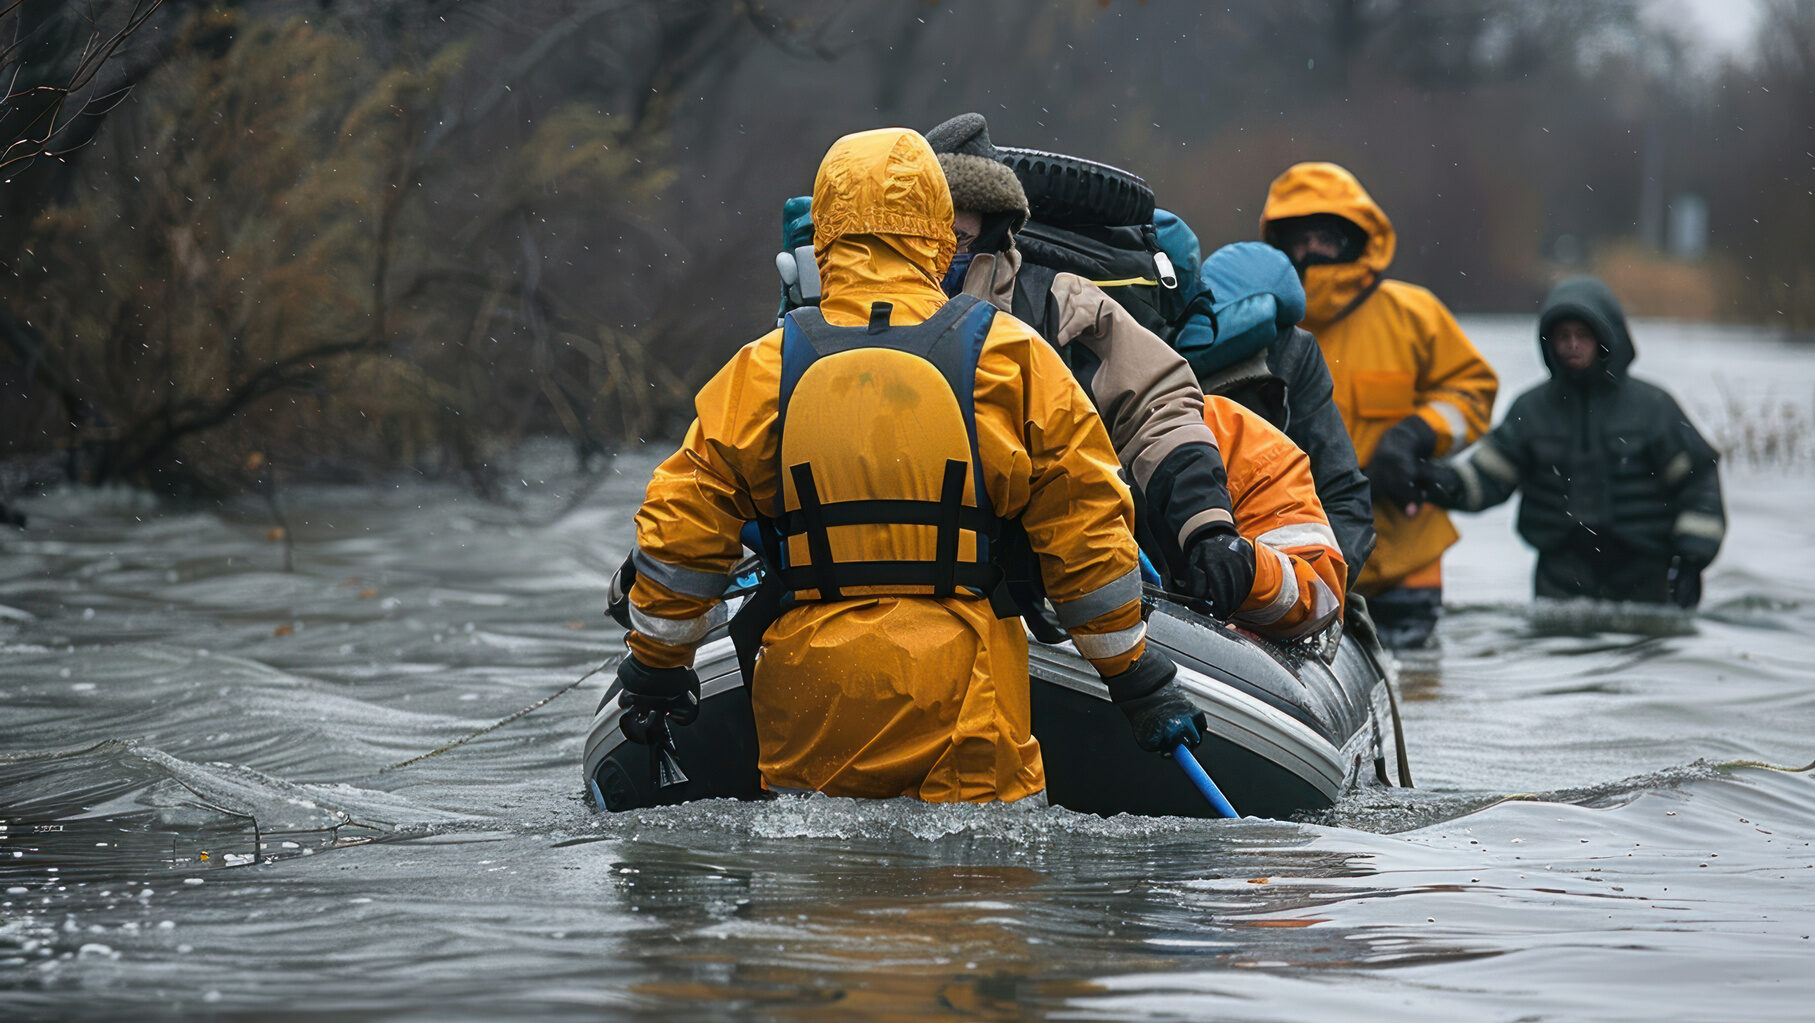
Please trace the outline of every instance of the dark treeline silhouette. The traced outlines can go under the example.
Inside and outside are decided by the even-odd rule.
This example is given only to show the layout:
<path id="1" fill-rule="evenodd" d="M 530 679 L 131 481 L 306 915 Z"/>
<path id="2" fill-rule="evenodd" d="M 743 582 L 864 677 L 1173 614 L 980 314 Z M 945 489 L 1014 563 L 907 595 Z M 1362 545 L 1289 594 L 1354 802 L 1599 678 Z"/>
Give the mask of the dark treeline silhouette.
<path id="1" fill-rule="evenodd" d="M 1757 53 L 1721 62 L 1639 0 L 1250 0 L 1236 4 L 831 2 L 372 0 L 127 3 L 29 1 L 0 8 L 7 183 L 0 191 L 0 456 L 87 480 L 233 491 L 285 476 L 359 478 L 404 468 L 489 481 L 498 453 L 531 434 L 566 434 L 582 459 L 683 425 L 692 388 L 771 321 L 780 201 L 809 190 L 818 158 L 839 134 L 887 124 L 926 128 L 964 109 L 986 113 L 996 141 L 1098 158 L 1140 172 L 1210 246 L 1253 236 L 1268 180 L 1297 159 L 1334 159 L 1353 168 L 1394 219 L 1402 239 L 1395 270 L 1465 311 L 1528 311 L 1556 273 L 1588 268 L 1609 278 L 1635 312 L 1815 326 L 1810 153 L 1815 150 L 1815 0 L 1764 0 Z"/>

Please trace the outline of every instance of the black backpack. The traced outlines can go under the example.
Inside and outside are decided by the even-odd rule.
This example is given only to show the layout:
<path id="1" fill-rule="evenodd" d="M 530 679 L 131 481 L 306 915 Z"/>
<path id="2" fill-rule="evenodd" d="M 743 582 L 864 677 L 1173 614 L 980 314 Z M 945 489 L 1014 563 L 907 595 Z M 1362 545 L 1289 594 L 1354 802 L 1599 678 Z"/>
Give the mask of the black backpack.
<path id="1" fill-rule="evenodd" d="M 1172 260 L 1160 246 L 1154 222 L 1154 195 L 1142 178 L 1113 166 L 1073 157 L 1013 147 L 1000 147 L 1001 159 L 1016 173 L 1029 200 L 1030 221 L 1015 237 L 1024 262 L 1017 279 L 1014 314 L 1046 335 L 1049 312 L 1046 296 L 1056 273 L 1071 272 L 1095 283 L 1131 313 L 1145 327 L 1165 339 L 1186 316 L 1194 288 L 1181 281 Z"/>

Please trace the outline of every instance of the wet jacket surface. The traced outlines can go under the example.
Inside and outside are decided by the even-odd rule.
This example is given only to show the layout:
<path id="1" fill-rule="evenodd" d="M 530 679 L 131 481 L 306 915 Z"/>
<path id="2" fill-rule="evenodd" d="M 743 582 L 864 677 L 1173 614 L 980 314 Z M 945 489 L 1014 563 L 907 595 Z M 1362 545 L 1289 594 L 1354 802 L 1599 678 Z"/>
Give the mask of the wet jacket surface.
<path id="1" fill-rule="evenodd" d="M 1455 507 L 1472 511 L 1495 505 L 1522 490 L 1516 530 L 1540 553 L 1534 582 L 1538 596 L 1664 602 L 1670 558 L 1683 556 L 1698 569 L 1714 559 L 1726 529 L 1715 453 L 1667 391 L 1627 375 L 1636 352 L 1618 299 L 1599 281 L 1584 278 L 1564 282 L 1551 291 L 1540 314 L 1539 347 L 1552 379 L 1518 396 L 1502 422 L 1455 464 L 1464 490 Z M 1585 321 L 1598 339 L 1601 354 L 1589 369 L 1577 375 L 1558 366 L 1545 339 L 1554 324 L 1569 317 Z"/>
<path id="2" fill-rule="evenodd" d="M 1174 576 L 1183 569 L 1182 552 L 1194 533 L 1211 524 L 1232 521 L 1224 465 L 1214 434 L 1204 424 L 1202 393 L 1186 360 L 1097 286 L 1073 273 L 1053 274 L 1046 323 L 1049 343 L 1058 351 L 1100 413 L 1119 458 L 1141 499 L 1145 530 Z M 993 303 L 1000 310 L 1011 312 L 1023 257 L 1012 245 L 1002 252 L 975 255 L 965 277 L 963 292 Z"/>
<path id="3" fill-rule="evenodd" d="M 1260 415 L 1229 399 L 1211 395 L 1205 401 L 1205 420 L 1219 440 L 1229 464 L 1229 482 L 1238 532 L 1256 547 L 1256 577 L 1248 598 L 1231 620 L 1255 632 L 1276 639 L 1294 639 L 1322 629 L 1341 612 L 1348 573 L 1340 548 L 1319 500 L 1308 455 Z"/>
<path id="4" fill-rule="evenodd" d="M 1351 174 L 1332 163 L 1306 163 L 1293 166 L 1272 183 L 1261 219 L 1262 232 L 1274 221 L 1322 213 L 1338 215 L 1361 227 L 1367 236 L 1365 248 L 1354 262 L 1309 266 L 1304 274 L 1308 310 L 1302 325 L 1316 337 L 1334 384 L 1333 398 L 1350 435 L 1360 465 L 1367 465 L 1382 435 L 1405 417 L 1417 415 L 1436 432 L 1436 455 L 1458 450 L 1477 439 L 1488 427 L 1499 381 L 1440 300 L 1423 288 L 1384 277 L 1397 245 L 1392 223 Z M 1443 510 L 1427 503 L 1411 516 L 1396 508 L 1378 504 L 1373 510 L 1378 543 L 1356 583 L 1356 590 L 1371 595 L 1393 587 L 1413 573 L 1432 566 L 1459 536 Z"/>
<path id="5" fill-rule="evenodd" d="M 1025 634 L 1020 619 L 999 620 L 984 597 L 871 595 L 853 599 L 803 602 L 788 608 L 765 632 L 751 685 L 763 776 L 768 786 L 858 797 L 914 796 L 935 801 L 1018 800 L 1046 784 L 1038 746 L 1031 734 Z M 981 479 L 996 515 L 1020 520 L 1036 553 L 1047 592 L 1078 648 L 1105 674 L 1120 673 L 1144 651 L 1131 495 L 1117 477 L 1117 456 L 1091 403 L 1049 345 L 1019 321 L 997 314 L 978 357 L 973 394 Z M 747 345 L 701 390 L 686 441 L 657 469 L 637 518 L 637 581 L 631 592 L 630 650 L 653 668 L 688 664 L 707 629 L 724 617 L 719 597 L 741 552 L 742 524 L 776 507 L 779 486 L 780 330 Z M 819 310 L 833 326 L 867 325 L 875 302 L 892 302 L 891 323 L 921 323 L 947 302 L 938 284 L 954 251 L 951 202 L 943 173 L 920 135 L 891 128 L 842 138 L 825 157 L 814 189 L 815 251 L 824 294 Z M 898 462 L 923 455 L 887 447 L 912 430 L 892 430 L 923 398 L 899 380 L 850 378 L 849 386 L 873 388 L 874 417 L 822 442 L 816 459 L 843 460 L 825 479 L 828 500 L 909 498 Z M 834 543 L 861 556 L 915 540 L 898 526 L 848 526 Z M 796 389 L 788 414 L 815 400 Z"/>

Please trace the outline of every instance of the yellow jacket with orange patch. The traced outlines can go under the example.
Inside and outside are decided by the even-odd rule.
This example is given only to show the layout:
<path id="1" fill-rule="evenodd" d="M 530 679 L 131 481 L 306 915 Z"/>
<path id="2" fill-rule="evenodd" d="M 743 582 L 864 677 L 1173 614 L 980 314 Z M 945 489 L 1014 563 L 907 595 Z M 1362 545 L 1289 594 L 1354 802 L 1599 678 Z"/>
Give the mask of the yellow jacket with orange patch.
<path id="1" fill-rule="evenodd" d="M 1256 577 L 1249 596 L 1231 620 L 1260 634 L 1279 639 L 1299 638 L 1325 628 L 1342 610 L 1347 573 L 1346 563 L 1317 495 L 1308 455 L 1264 418 L 1231 399 L 1212 395 L 1205 398 L 1205 419 L 1224 451 L 1237 531 L 1256 548 Z"/>
<path id="2" fill-rule="evenodd" d="M 1402 419 L 1416 414 L 1436 432 L 1438 456 L 1474 442 L 1489 427 L 1498 378 L 1439 300 L 1424 288 L 1383 277 L 1397 246 L 1391 221 L 1349 172 L 1331 163 L 1300 163 L 1272 182 L 1261 219 L 1263 237 L 1272 222 L 1317 214 L 1335 214 L 1359 226 L 1367 236 L 1366 246 L 1356 261 L 1309 266 L 1304 273 L 1308 309 L 1302 325 L 1315 335 L 1332 375 L 1334 397 L 1364 468 L 1383 434 Z M 1378 545 L 1355 585 L 1360 592 L 1372 594 L 1392 588 L 1414 572 L 1433 566 L 1458 536 L 1444 511 L 1428 503 L 1408 518 L 1401 509 L 1375 504 Z"/>
<path id="3" fill-rule="evenodd" d="M 1001 620 L 979 596 L 884 587 L 794 604 L 767 629 L 752 685 L 763 775 L 769 786 L 868 797 L 911 795 L 930 800 L 1016 799 L 1044 788 L 1043 767 L 1031 731 L 1024 632 L 1018 619 Z M 681 449 L 658 467 L 638 516 L 630 650 L 656 668 L 691 663 L 694 647 L 719 618 L 727 572 L 740 556 L 739 531 L 744 521 L 800 506 L 782 457 L 809 462 L 821 502 L 934 498 L 946 462 L 971 459 L 966 437 L 932 436 L 918 426 L 920 410 L 950 400 L 947 382 L 890 370 L 888 362 L 822 358 L 826 373 L 801 379 L 785 414 L 826 419 L 797 433 L 782 423 L 783 331 L 775 331 L 741 349 L 699 394 L 693 424 Z M 971 386 L 978 472 L 967 474 L 964 503 L 974 505 L 979 481 L 996 516 L 1019 521 L 1039 558 L 1047 592 L 1079 648 L 1104 675 L 1123 672 L 1145 649 L 1131 497 L 1117 476 L 1117 456 L 1090 402 L 1053 350 L 1027 326 L 996 314 L 980 347 Z M 938 285 L 953 253 L 952 207 L 943 174 L 923 139 L 909 130 L 891 129 L 846 136 L 824 158 L 814 190 L 815 246 L 824 295 L 818 311 L 833 327 L 871 324 L 876 303 L 890 303 L 890 324 L 921 324 L 947 303 Z M 930 556 L 936 531 L 916 525 L 851 525 L 829 530 L 832 561 Z"/>

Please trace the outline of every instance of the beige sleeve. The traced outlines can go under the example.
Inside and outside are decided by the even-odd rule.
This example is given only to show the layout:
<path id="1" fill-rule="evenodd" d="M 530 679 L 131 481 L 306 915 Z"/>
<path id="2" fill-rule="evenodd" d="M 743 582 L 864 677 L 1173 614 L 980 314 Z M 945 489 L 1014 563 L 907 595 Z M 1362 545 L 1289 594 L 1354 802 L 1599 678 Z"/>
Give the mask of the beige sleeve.
<path id="1" fill-rule="evenodd" d="M 1186 360 L 1096 285 L 1072 273 L 1056 274 L 1051 290 L 1059 319 L 1054 342 L 1060 347 L 1077 344 L 1092 353 L 1099 365 L 1081 379 L 1106 426 L 1120 460 L 1139 490 L 1145 491 L 1156 469 L 1181 446 L 1201 443 L 1216 451 L 1218 442 L 1204 421 L 1202 392 Z"/>

